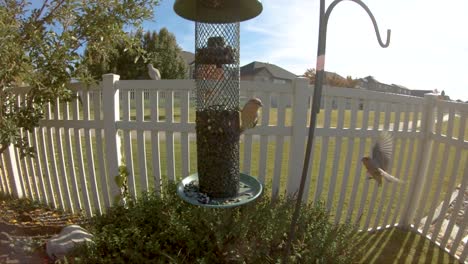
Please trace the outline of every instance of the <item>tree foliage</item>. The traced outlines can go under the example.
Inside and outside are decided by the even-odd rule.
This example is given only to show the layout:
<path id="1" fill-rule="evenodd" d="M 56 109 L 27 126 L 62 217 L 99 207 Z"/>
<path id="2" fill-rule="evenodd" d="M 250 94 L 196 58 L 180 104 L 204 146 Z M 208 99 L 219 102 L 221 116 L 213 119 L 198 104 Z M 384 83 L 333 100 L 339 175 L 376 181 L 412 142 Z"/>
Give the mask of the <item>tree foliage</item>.
<path id="1" fill-rule="evenodd" d="M 104 62 L 100 61 L 89 63 L 89 70 L 96 79 L 100 79 L 103 73 L 115 73 L 120 75 L 120 79 L 149 79 L 147 68 L 146 64 L 150 63 L 161 72 L 161 79 L 180 79 L 184 78 L 185 72 L 185 64 L 181 56 L 181 49 L 177 44 L 175 36 L 163 27 L 159 32 L 153 31 L 144 33 L 140 31 L 132 34 L 132 37 L 136 39 L 137 50 L 127 50 L 124 42 L 116 42 L 109 54 L 109 60 Z M 86 50 L 85 54 L 91 61 L 94 56 L 91 51 Z M 138 55 L 138 50 L 147 55 L 143 57 Z"/>
<path id="2" fill-rule="evenodd" d="M 34 5 L 24 0 L 0 0 L 0 152 L 2 152 L 11 144 L 19 148 L 21 155 L 32 154 L 32 149 L 27 139 L 21 132 L 31 131 L 43 116 L 44 105 L 57 99 L 67 100 L 72 98 L 72 93 L 67 89 L 67 85 L 73 79 L 84 81 L 90 81 L 91 77 L 86 66 L 91 58 L 87 58 L 80 52 L 85 46 L 93 55 L 92 61 L 108 61 L 109 48 L 114 43 L 118 42 L 122 43 L 131 50 L 141 53 L 136 47 L 136 42 L 123 29 L 137 30 L 143 21 L 152 17 L 152 10 L 159 0 L 127 0 L 123 1 L 109 0 L 52 0 L 34 1 Z M 29 86 L 23 90 L 23 98 L 19 101 L 17 85 Z"/>
<path id="3" fill-rule="evenodd" d="M 350 76 L 345 77 L 347 78 L 343 78 L 335 74 L 330 74 L 326 72 L 325 73 L 325 77 L 324 84 L 336 87 L 338 87 L 355 88 L 357 84 L 358 80 L 354 79 Z M 304 78 L 305 77 L 309 79 L 311 84 L 315 83 L 316 70 L 312 68 L 313 69 L 307 69 L 304 74 Z"/>

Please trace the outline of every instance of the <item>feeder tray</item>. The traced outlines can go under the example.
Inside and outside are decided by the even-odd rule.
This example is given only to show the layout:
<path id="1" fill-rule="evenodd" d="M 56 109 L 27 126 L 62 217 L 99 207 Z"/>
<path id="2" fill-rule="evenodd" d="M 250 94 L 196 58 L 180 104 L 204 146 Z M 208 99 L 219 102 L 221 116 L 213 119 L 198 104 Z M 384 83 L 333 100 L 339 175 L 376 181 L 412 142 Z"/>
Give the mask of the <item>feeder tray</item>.
<path id="1" fill-rule="evenodd" d="M 257 199 L 262 194 L 263 188 L 260 182 L 255 178 L 246 174 L 240 173 L 239 191 L 236 196 L 227 198 L 214 198 L 212 199 L 204 193 L 200 193 L 198 187 L 198 174 L 193 174 L 183 179 L 177 186 L 177 194 L 185 201 L 191 204 L 212 208 L 230 208 L 240 206 L 251 202 Z"/>

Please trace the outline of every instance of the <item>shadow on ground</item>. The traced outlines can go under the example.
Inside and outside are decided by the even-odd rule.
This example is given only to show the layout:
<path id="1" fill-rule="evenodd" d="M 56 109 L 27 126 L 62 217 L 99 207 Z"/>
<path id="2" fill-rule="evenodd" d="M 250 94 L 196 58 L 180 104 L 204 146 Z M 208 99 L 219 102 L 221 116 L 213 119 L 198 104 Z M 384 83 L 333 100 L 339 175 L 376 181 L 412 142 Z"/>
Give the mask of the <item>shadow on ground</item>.
<path id="1" fill-rule="evenodd" d="M 435 244 L 419 235 L 412 232 L 407 232 L 396 228 L 386 230 L 362 233 L 358 234 L 358 242 L 357 249 L 362 251 L 362 257 L 359 263 L 396 263 L 400 264 L 405 263 L 419 263 L 423 264 L 436 263 L 459 263 L 459 261 L 452 257 L 447 253 Z"/>

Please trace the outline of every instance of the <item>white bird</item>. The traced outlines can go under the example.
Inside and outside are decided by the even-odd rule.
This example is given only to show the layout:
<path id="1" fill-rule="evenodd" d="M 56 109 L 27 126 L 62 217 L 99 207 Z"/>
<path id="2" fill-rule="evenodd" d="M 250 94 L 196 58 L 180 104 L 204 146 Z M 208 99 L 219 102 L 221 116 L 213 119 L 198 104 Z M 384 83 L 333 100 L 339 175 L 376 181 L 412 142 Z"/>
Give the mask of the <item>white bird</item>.
<path id="1" fill-rule="evenodd" d="M 154 68 L 152 64 L 149 64 L 147 65 L 148 69 L 148 74 L 152 80 L 161 80 L 161 77 L 160 73 L 158 69 Z"/>
<path id="2" fill-rule="evenodd" d="M 245 104 L 241 112 L 241 118 L 240 131 L 241 133 L 245 131 L 247 129 L 254 128 L 256 125 L 258 121 L 258 109 L 263 106 L 261 100 L 257 98 L 252 98 Z"/>

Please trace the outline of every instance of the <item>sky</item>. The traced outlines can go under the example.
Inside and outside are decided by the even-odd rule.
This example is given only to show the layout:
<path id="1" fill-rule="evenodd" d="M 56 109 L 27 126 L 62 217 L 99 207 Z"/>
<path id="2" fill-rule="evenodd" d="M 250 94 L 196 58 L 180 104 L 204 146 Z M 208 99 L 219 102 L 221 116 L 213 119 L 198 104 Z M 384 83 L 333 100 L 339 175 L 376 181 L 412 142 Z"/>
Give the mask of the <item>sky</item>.
<path id="1" fill-rule="evenodd" d="M 434 90 L 443 91 L 453 99 L 468 101 L 468 32 L 468 0 L 439 1 L 435 0 L 363 0 L 375 16 L 383 41 L 386 41 L 386 30 L 391 28 L 391 39 L 389 48 L 381 48 L 377 41 L 372 23 L 366 12 L 356 3 L 344 0 L 333 9 L 328 24 L 325 70 L 356 78 L 373 75 L 378 81 L 389 84 L 399 84 L 411 89 Z M 241 23 L 240 50 L 241 66 L 254 61 L 268 62 L 279 66 L 297 75 L 301 75 L 309 68 L 315 68 L 318 36 L 319 0 L 263 0 L 263 12 L 255 18 Z M 145 30 L 158 30 L 164 26 L 176 36 L 177 41 L 183 50 L 194 52 L 194 22 L 179 17 L 173 10 L 174 0 L 162 0 L 154 11 L 154 21 L 144 23 Z M 326 1 L 327 8 L 332 1 Z"/>

